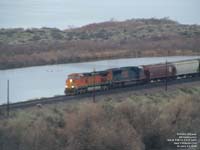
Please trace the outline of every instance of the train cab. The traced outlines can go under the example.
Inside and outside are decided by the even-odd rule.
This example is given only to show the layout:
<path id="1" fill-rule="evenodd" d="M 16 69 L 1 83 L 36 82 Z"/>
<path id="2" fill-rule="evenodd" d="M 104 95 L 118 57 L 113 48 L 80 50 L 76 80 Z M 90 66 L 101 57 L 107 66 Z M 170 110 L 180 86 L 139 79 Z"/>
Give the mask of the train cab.
<path id="1" fill-rule="evenodd" d="M 70 93 L 72 93 L 80 86 L 79 82 L 80 84 L 80 80 L 83 75 L 78 73 L 76 73 L 68 75 L 68 77 L 66 81 L 65 88 L 65 93 L 66 95 Z"/>
<path id="2" fill-rule="evenodd" d="M 84 93 L 90 91 L 95 87 L 95 89 L 98 89 L 105 88 L 105 84 L 107 80 L 106 74 L 108 73 L 102 71 L 101 72 L 89 73 L 77 73 L 68 75 L 68 77 L 66 81 L 65 88 L 65 93 L 66 95 L 73 94 Z"/>

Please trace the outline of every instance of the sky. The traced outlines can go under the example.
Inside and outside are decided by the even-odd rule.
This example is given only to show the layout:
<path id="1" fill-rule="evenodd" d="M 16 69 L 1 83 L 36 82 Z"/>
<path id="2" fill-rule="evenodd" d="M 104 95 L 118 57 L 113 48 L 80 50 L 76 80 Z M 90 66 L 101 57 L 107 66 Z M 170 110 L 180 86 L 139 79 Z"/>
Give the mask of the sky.
<path id="1" fill-rule="evenodd" d="M 62 29 L 68 28 L 70 26 L 79 27 L 87 24 L 107 21 L 113 19 L 119 21 L 135 18 L 161 18 L 168 17 L 183 24 L 200 24 L 200 0 L 0 0 L 0 28 L 7 28 L 22 27 L 26 28 L 39 27 L 54 27 Z"/>

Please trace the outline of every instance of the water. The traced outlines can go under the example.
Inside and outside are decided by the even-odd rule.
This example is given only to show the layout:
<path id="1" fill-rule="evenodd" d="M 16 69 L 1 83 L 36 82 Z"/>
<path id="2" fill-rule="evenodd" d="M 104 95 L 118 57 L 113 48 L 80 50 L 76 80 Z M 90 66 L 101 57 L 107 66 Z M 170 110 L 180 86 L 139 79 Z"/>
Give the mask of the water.
<path id="1" fill-rule="evenodd" d="M 127 66 L 135 66 L 140 65 L 157 63 L 166 61 L 166 59 L 169 61 L 174 61 L 178 60 L 196 58 L 200 58 L 200 56 L 192 57 L 160 57 L 148 58 L 124 59 L 108 60 L 92 62 L 80 63 L 67 64 L 57 65 L 45 66 L 35 67 L 31 67 L 19 69 L 15 69 L 3 70 L 0 71 L 0 104 L 4 103 L 6 102 L 6 98 L 7 80 L 11 81 L 10 82 L 10 101 L 13 102 L 24 101 L 37 98 L 46 97 L 51 97 L 57 95 L 63 95 L 64 93 L 65 82 L 67 75 L 71 73 L 86 72 L 92 72 L 94 68 L 98 71 L 98 70 L 102 70 L 110 68 L 120 67 Z"/>
<path id="2" fill-rule="evenodd" d="M 168 17 L 181 23 L 186 24 L 200 24 L 200 17 L 199 12 L 200 0 L 135 0 L 123 0 L 125 1 L 117 0 L 83 0 L 19 0 L 0 0 L 0 28 L 17 27 L 23 27 L 27 28 L 36 27 L 55 27 L 65 29 L 70 25 L 76 26 L 80 26 L 91 23 L 107 21 L 111 19 L 118 20 L 124 20 L 134 18 L 153 18 L 151 17 L 159 18 Z"/>

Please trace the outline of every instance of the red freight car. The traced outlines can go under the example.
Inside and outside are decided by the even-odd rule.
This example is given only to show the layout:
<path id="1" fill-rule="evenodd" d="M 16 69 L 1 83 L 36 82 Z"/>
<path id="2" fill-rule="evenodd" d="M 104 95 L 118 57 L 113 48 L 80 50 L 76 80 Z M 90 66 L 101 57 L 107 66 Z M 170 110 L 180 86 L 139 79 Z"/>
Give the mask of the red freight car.
<path id="1" fill-rule="evenodd" d="M 149 65 L 145 65 L 143 66 L 144 72 L 146 76 L 146 79 L 149 80 L 155 80 L 164 78 L 169 77 L 175 76 L 176 74 L 176 70 L 175 66 L 170 63 L 166 64 L 159 64 Z"/>

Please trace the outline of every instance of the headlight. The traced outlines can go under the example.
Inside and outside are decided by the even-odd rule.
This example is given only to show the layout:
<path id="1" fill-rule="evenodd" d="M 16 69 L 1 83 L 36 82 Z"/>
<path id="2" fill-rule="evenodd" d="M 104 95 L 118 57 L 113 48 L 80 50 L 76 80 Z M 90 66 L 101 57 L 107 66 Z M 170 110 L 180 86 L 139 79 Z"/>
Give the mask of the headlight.
<path id="1" fill-rule="evenodd" d="M 73 84 L 71 87 L 74 88 Z"/>
<path id="2" fill-rule="evenodd" d="M 68 88 L 67 84 L 66 86 L 65 84 L 65 88 Z"/>
<path id="3" fill-rule="evenodd" d="M 72 83 L 72 79 L 70 79 L 70 83 Z"/>

